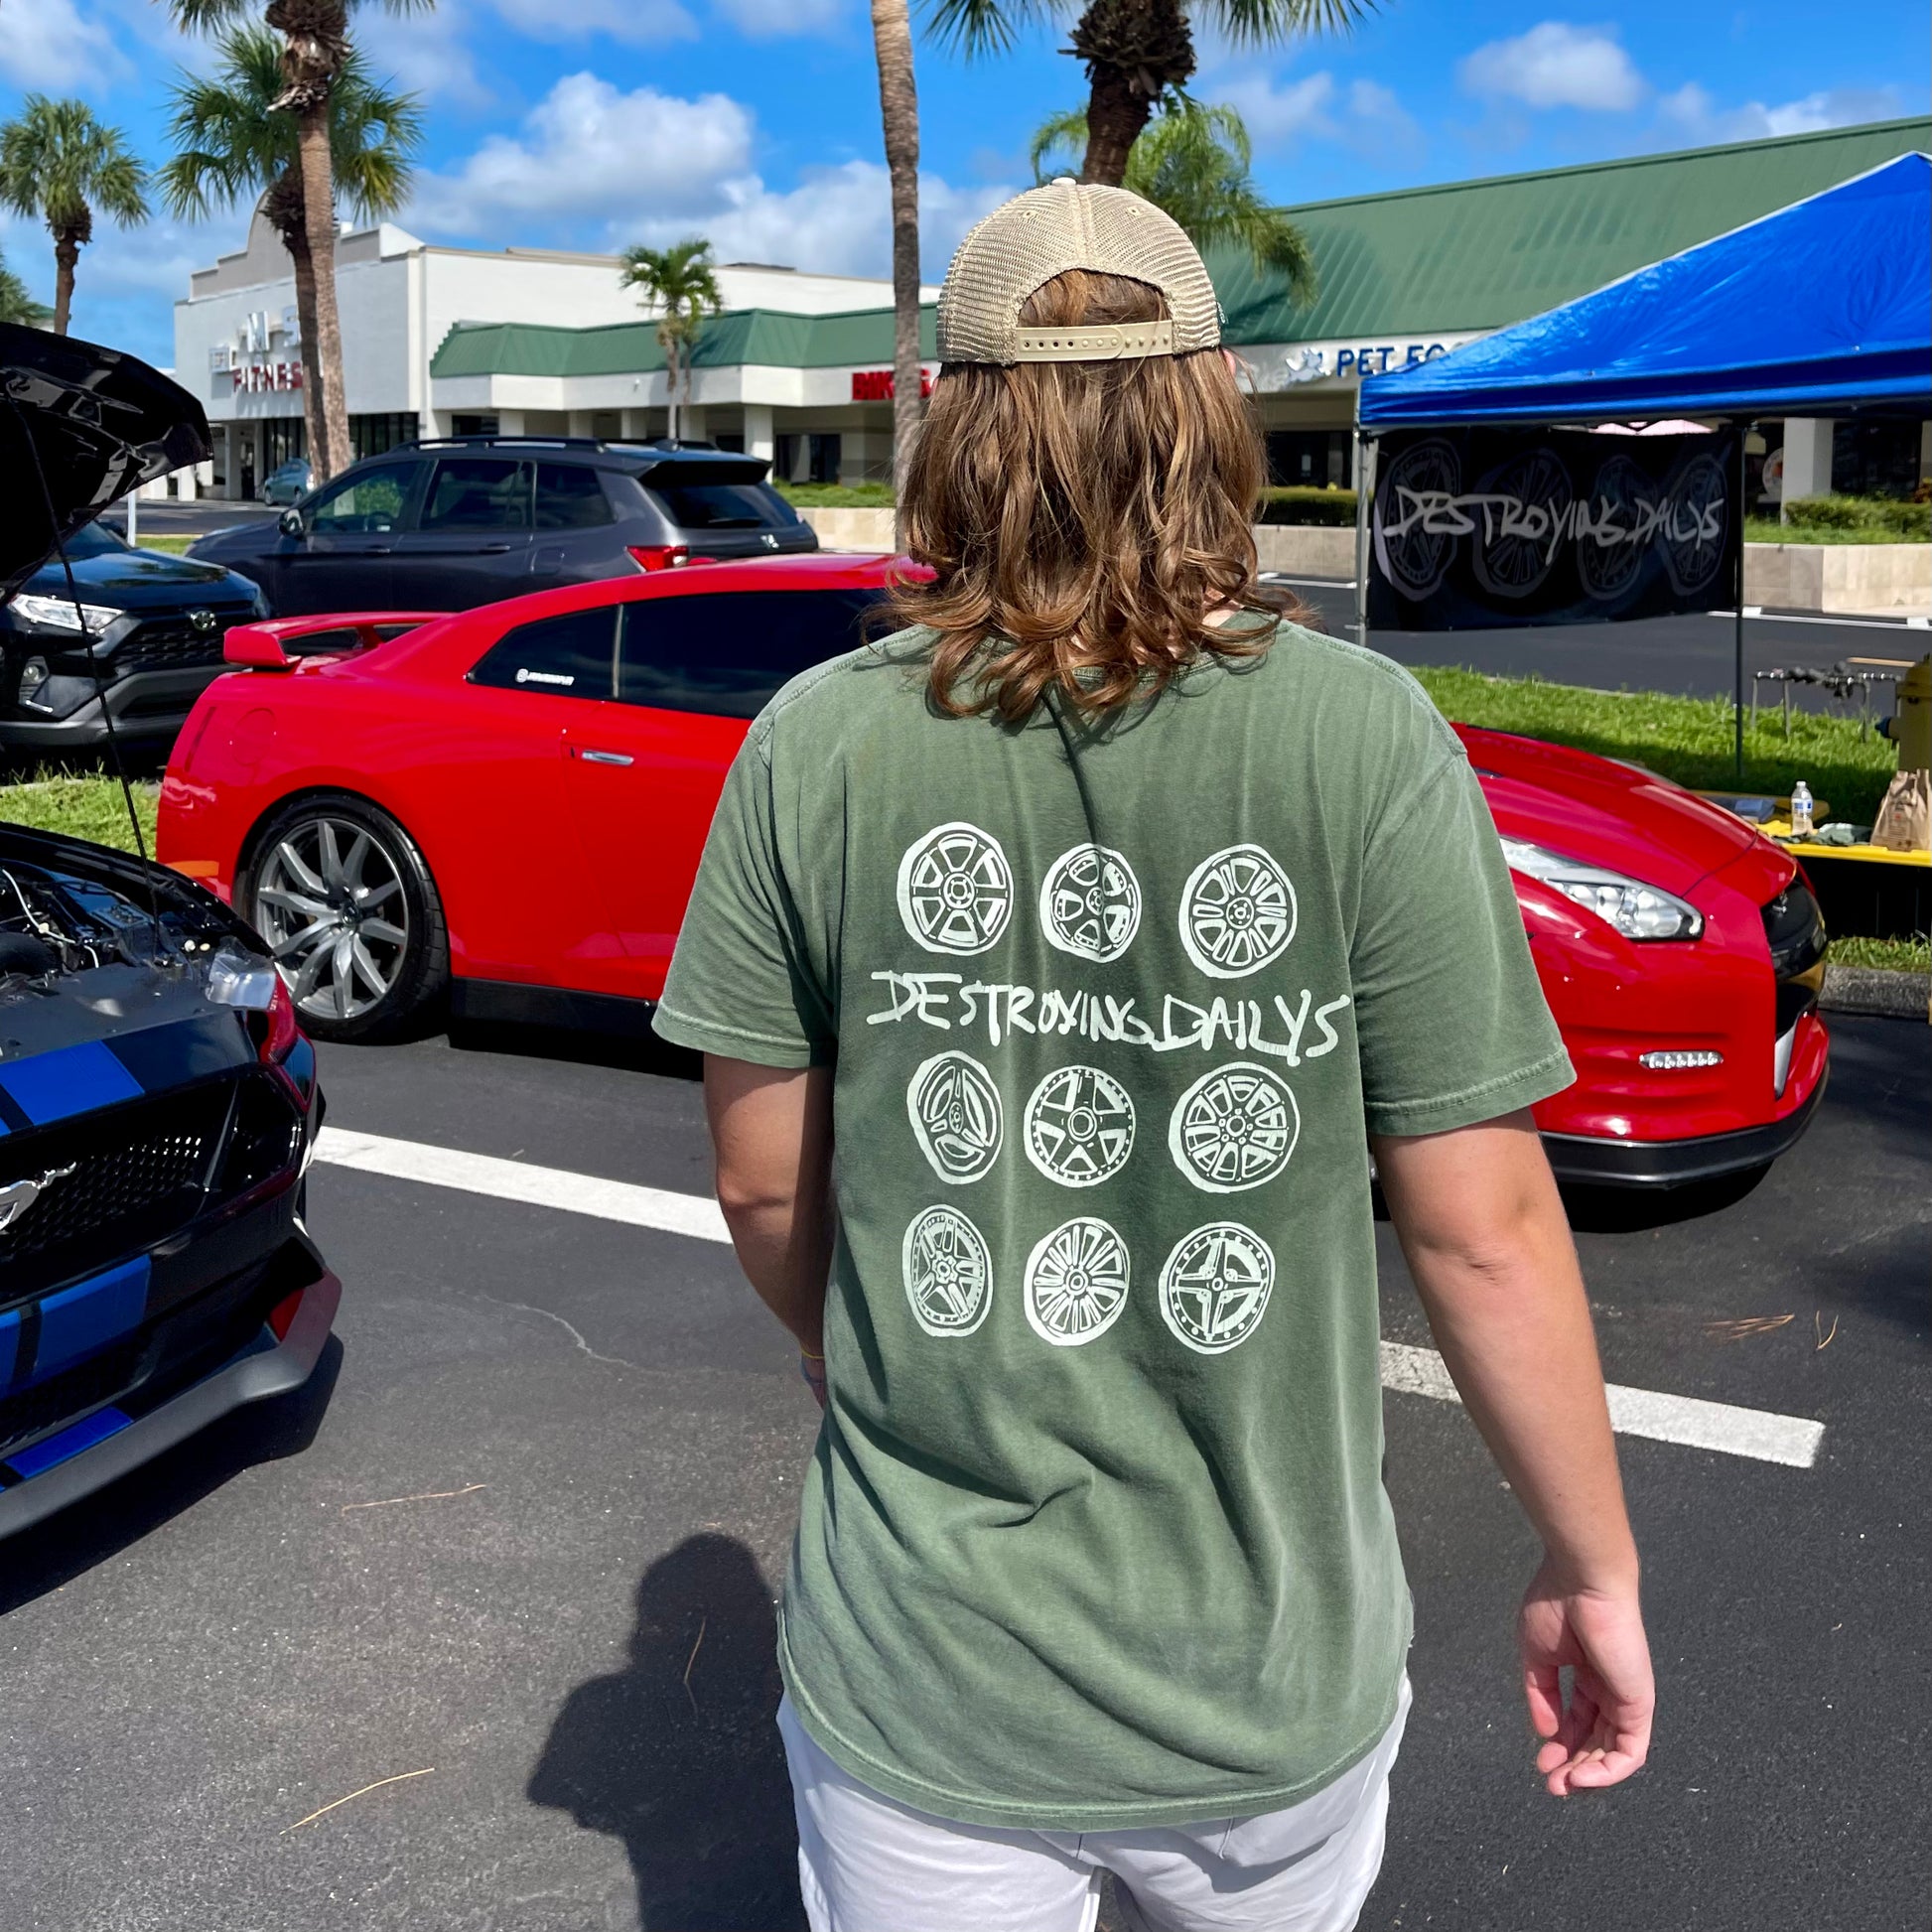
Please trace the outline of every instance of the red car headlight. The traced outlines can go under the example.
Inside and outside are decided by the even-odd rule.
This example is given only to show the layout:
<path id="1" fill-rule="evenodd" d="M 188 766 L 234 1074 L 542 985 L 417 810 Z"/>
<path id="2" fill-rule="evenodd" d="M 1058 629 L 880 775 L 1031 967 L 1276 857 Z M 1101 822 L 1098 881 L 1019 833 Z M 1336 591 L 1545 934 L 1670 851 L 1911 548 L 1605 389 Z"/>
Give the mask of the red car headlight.
<path id="1" fill-rule="evenodd" d="M 1704 932 L 1704 916 L 1694 906 L 1657 887 L 1615 872 L 1528 842 L 1504 838 L 1501 842 L 1511 869 L 1545 883 L 1633 941 L 1694 940 Z"/>

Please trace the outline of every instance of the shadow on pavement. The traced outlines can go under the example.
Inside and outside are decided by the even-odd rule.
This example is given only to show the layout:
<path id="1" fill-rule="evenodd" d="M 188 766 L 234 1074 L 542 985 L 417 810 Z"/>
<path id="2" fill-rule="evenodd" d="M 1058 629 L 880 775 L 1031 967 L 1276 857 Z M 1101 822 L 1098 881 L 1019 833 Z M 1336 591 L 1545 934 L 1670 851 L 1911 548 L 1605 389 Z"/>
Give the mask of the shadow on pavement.
<path id="1" fill-rule="evenodd" d="M 702 1076 L 702 1055 L 667 1043 L 649 1035 L 626 1036 L 606 1032 L 497 1021 L 456 1020 L 424 1028 L 427 1035 L 446 1025 L 450 1046 L 455 1049 L 555 1060 L 694 1080 Z"/>
<path id="2" fill-rule="evenodd" d="M 246 1468 L 306 1451 L 319 1433 L 341 1371 L 345 1346 L 333 1335 L 308 1382 L 287 1394 L 237 1410 L 114 1483 L 7 1541 L 0 1569 L 0 1616 L 33 1601 L 112 1557 L 206 1499 Z"/>
<path id="3" fill-rule="evenodd" d="M 788 1778 L 774 1719 L 780 1695 L 772 1595 L 748 1548 L 728 1537 L 694 1535 L 649 1568 L 637 1587 L 636 1620 L 626 1668 L 578 1686 L 559 1713 L 527 1790 L 532 1803 L 569 1812 L 580 1826 L 622 1839 L 636 1879 L 640 1923 L 647 1932 L 791 1932 L 805 1923 L 797 1886 L 796 1842 Z"/>

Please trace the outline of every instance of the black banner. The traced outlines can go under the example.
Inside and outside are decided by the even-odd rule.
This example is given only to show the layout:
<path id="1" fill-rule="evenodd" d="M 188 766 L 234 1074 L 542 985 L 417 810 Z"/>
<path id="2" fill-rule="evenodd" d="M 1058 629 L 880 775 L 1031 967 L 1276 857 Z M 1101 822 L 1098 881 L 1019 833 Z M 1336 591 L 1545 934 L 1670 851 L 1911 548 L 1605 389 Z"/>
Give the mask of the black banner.
<path id="1" fill-rule="evenodd" d="M 1735 431 L 1648 437 L 1569 430 L 1454 428 L 1392 432 L 1379 439 L 1371 530 L 1368 614 L 1371 629 L 1451 630 L 1626 620 L 1730 607 L 1737 533 Z"/>

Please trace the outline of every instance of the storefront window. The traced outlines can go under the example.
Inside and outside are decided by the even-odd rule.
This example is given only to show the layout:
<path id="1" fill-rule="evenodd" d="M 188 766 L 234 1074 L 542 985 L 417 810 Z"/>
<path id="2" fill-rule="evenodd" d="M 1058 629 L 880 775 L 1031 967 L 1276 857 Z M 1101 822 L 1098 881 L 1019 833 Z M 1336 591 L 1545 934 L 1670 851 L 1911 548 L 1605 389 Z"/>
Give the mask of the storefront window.
<path id="1" fill-rule="evenodd" d="M 420 433 L 418 421 L 414 413 L 396 413 L 351 415 L 349 419 L 350 442 L 354 461 L 382 454 L 401 444 L 415 440 Z"/>
<path id="2" fill-rule="evenodd" d="M 306 457 L 306 425 L 302 417 L 265 419 L 261 425 L 263 474 L 271 474 L 284 463 Z"/>
<path id="3" fill-rule="evenodd" d="M 1916 419 L 1854 419 L 1837 422 L 1832 447 L 1832 486 L 1834 493 L 1908 498 L 1920 480 L 1921 422 Z"/>

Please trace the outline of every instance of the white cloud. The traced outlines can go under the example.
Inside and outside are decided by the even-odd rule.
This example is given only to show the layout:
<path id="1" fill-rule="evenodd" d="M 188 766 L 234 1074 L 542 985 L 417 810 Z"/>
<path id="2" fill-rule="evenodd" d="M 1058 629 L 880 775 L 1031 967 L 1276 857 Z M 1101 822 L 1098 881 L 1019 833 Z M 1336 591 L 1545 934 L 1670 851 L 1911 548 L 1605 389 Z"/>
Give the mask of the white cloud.
<path id="1" fill-rule="evenodd" d="M 447 4 L 399 15 L 384 8 L 365 8 L 355 20 L 355 38 L 376 73 L 402 87 L 439 102 L 474 108 L 488 104 L 492 95 L 481 77 L 475 56 L 465 38 L 467 24 L 458 6 Z"/>
<path id="2" fill-rule="evenodd" d="M 848 0 L 712 0 L 712 11 L 749 37 L 761 39 L 798 36 L 825 33 L 843 24 L 849 11 Z"/>
<path id="3" fill-rule="evenodd" d="M 1422 130 L 1391 89 L 1372 80 L 1356 79 L 1342 87 L 1328 70 L 1318 70 L 1300 79 L 1278 83 L 1265 72 L 1250 69 L 1223 79 L 1212 79 L 1202 88 L 1205 96 L 1239 111 L 1257 150 L 1289 148 L 1311 139 L 1331 142 L 1375 158 L 1412 160 L 1423 147 Z"/>
<path id="4" fill-rule="evenodd" d="M 1753 100 L 1728 108 L 1721 107 L 1709 90 L 1696 83 L 1690 83 L 1658 100 L 1659 119 L 1678 137 L 1696 144 L 1729 142 L 1803 133 L 1896 116 L 1902 110 L 1894 89 L 1826 89 L 1776 105 Z"/>
<path id="5" fill-rule="evenodd" d="M 512 30 L 539 40 L 561 42 L 602 34 L 632 46 L 646 46 L 696 37 L 697 25 L 678 0 L 490 0 L 491 7 Z"/>
<path id="6" fill-rule="evenodd" d="M 70 0 L 5 0 L 0 6 L 0 76 L 23 88 L 68 88 L 116 79 L 127 71 L 127 64 L 100 23 L 83 18 Z"/>
<path id="7" fill-rule="evenodd" d="M 1478 96 L 1513 99 L 1536 109 L 1572 108 L 1594 111 L 1626 111 L 1638 105 L 1646 91 L 1644 80 L 1609 28 L 1578 26 L 1546 20 L 1519 37 L 1487 43 L 1466 57 L 1457 67 L 1461 86 Z"/>

